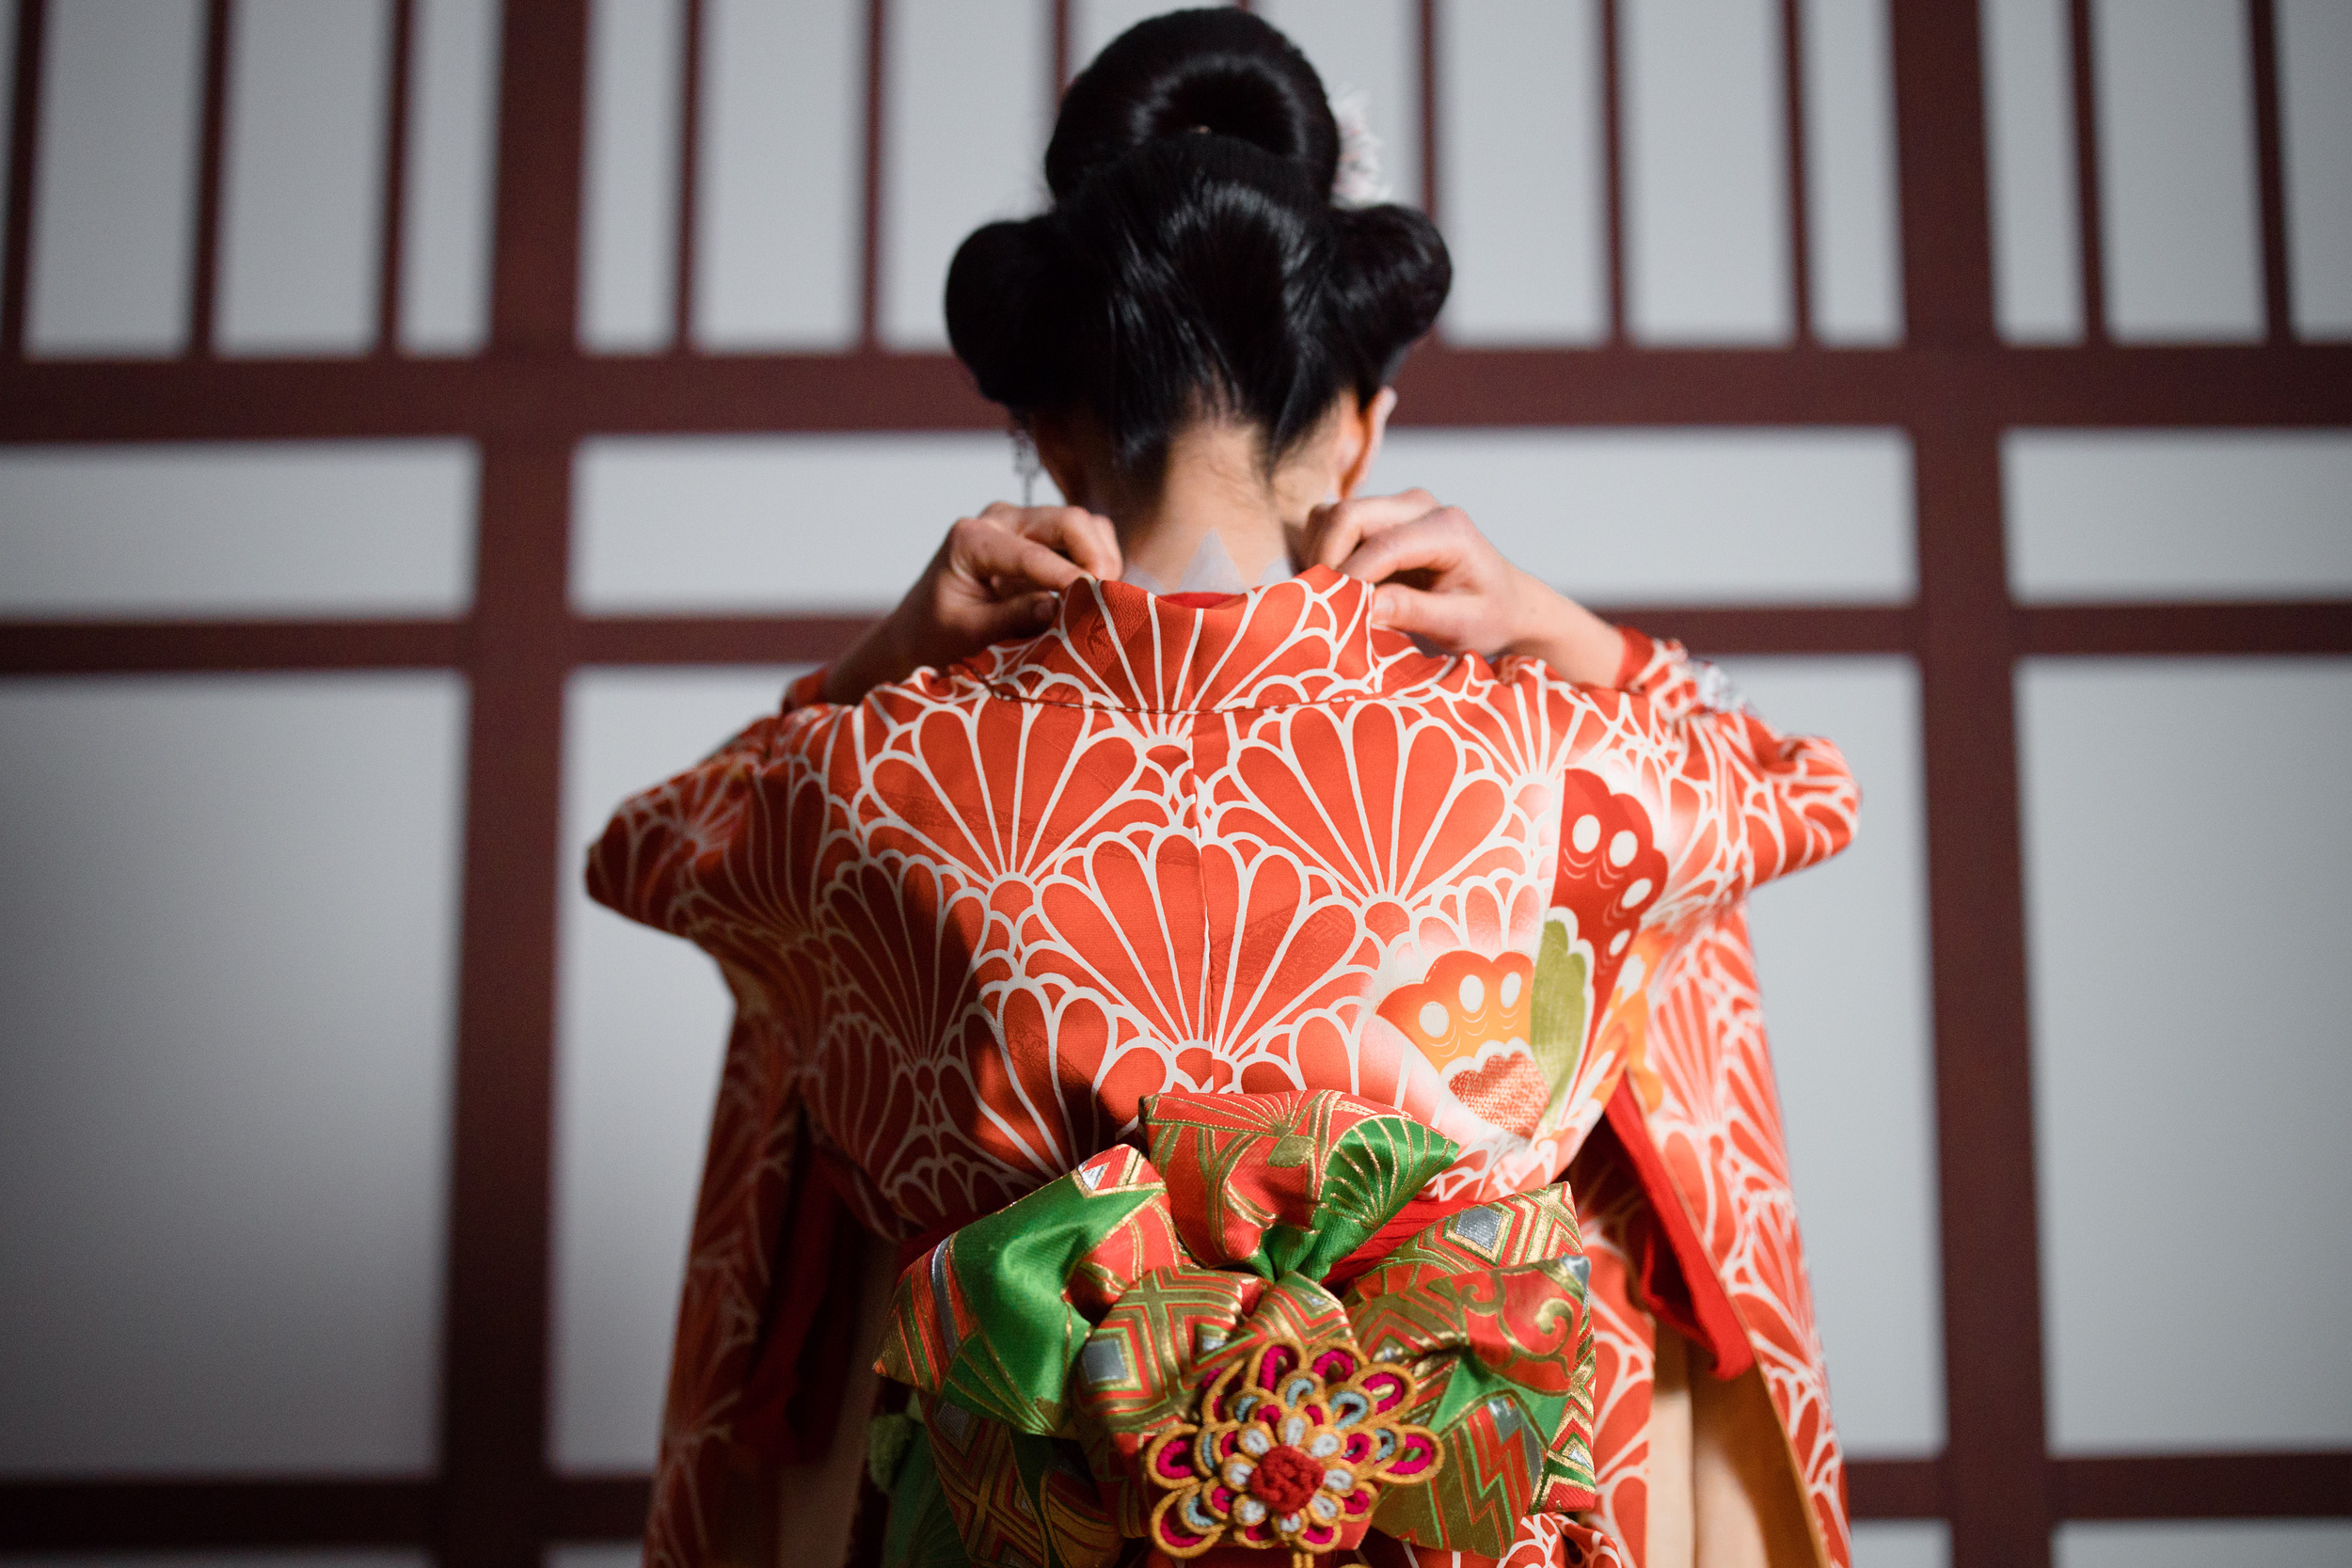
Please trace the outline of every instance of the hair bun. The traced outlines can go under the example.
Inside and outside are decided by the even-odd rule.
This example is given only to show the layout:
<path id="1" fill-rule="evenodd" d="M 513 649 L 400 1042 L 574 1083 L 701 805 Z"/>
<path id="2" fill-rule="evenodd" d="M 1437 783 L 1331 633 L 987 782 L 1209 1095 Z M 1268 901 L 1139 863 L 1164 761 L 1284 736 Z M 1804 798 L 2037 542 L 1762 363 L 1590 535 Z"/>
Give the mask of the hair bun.
<path id="1" fill-rule="evenodd" d="M 1279 31 L 1249 12 L 1227 7 L 1168 13 L 1141 22 L 1113 41 L 1078 75 L 1066 94 L 1045 158 L 1047 185 L 1057 201 L 1066 199 L 1093 173 L 1156 138 L 1203 133 L 1237 138 L 1298 166 L 1318 191 L 1329 192 L 1338 170 L 1341 139 L 1322 81 L 1303 54 Z"/>
<path id="2" fill-rule="evenodd" d="M 1055 292 L 1050 283 L 1056 250 L 1051 215 L 987 224 L 966 238 L 951 261 L 946 289 L 946 314 L 952 351 L 972 371 L 984 397 L 1014 409 L 1049 405 L 1061 400 L 1061 388 L 1054 384 L 1057 356 L 1036 353 L 1035 341 L 1048 325 L 1038 317 Z"/>
<path id="3" fill-rule="evenodd" d="M 1445 245 L 1424 214 L 1398 206 L 1339 209 L 1332 204 L 1341 137 L 1319 77 L 1295 47 L 1254 15 L 1227 8 L 1169 13 L 1139 24 L 1105 48 L 1066 94 L 1045 163 L 1054 206 L 1036 219 L 985 225 L 967 239 L 949 268 L 946 305 L 950 341 L 986 396 L 1014 410 L 1082 410 L 1099 423 L 1118 469 L 1138 483 L 1156 483 L 1175 434 L 1201 418 L 1230 420 L 1261 432 L 1268 468 L 1308 436 L 1345 391 L 1371 400 L 1438 316 L 1451 280 Z"/>

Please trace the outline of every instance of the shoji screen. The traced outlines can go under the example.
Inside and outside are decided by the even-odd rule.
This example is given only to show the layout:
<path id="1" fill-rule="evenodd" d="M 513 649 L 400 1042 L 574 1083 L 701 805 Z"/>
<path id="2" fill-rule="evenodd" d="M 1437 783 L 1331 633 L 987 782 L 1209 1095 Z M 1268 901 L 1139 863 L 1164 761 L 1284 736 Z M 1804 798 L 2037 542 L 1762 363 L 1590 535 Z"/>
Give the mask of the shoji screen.
<path id="1" fill-rule="evenodd" d="M 727 1009 L 708 963 L 587 903 L 583 847 L 618 797 L 715 744 L 893 599 L 953 517 L 1015 489 L 1002 421 L 944 352 L 943 268 L 972 225 L 1041 201 L 1037 164 L 1060 85 L 1151 0 L 19 0 L 1 6 L 0 558 L 0 1551 L 44 1560 L 589 1568 L 625 1560 L 644 1508 L 685 1231 Z M 1720 659 L 1764 714 L 1845 743 L 1868 801 L 1851 854 L 1757 896 L 1758 954 L 1865 1566 L 2324 1562 L 2352 1552 L 2352 1386 L 2333 1338 L 2348 1271 L 2343 1028 L 2331 989 L 2352 867 L 2341 803 L 2352 676 L 2352 29 L 2338 0 L 1266 0 L 1337 88 L 1360 93 L 1394 189 L 1447 230 L 1459 281 L 1437 337 L 1409 365 L 1378 480 L 1457 500 L 1520 561 L 1619 617 Z"/>

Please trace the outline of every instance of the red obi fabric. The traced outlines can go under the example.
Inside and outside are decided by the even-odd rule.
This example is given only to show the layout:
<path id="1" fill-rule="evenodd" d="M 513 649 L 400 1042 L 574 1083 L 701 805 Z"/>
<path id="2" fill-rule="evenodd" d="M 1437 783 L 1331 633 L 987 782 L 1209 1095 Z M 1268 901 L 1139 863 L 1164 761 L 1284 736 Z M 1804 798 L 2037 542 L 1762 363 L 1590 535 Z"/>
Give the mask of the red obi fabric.
<path id="1" fill-rule="evenodd" d="M 1457 1151 L 1426 1185 L 1430 1202 L 1485 1204 L 1551 1184 L 1606 1116 L 1645 1178 L 1665 1249 L 1645 1277 L 1681 1285 L 1695 1335 L 1726 1369 L 1745 1351 L 1765 1365 L 1831 1560 L 1844 1560 L 1843 1497 L 1740 911 L 1749 886 L 1831 855 L 1849 839 L 1858 799 L 1835 746 L 1772 732 L 1677 647 L 1630 634 L 1619 689 L 1571 686 L 1531 659 L 1435 658 L 1372 625 L 1365 585 L 1320 569 L 1212 607 L 1183 606 L 1117 583 L 1079 583 L 1046 633 L 834 707 L 810 684 L 691 770 L 626 803 L 590 858 L 591 892 L 622 912 L 693 941 L 717 958 L 739 1007 L 697 1219 L 648 1550 L 655 1568 L 707 1562 L 718 1470 L 777 1449 L 744 1397 L 796 1291 L 777 1274 L 792 1174 L 820 1161 L 866 1227 L 900 1239 L 968 1225 L 1138 1134 L 1146 1097 L 1340 1091 L 1426 1126 Z"/>
<path id="2" fill-rule="evenodd" d="M 1288 1550 L 1297 1561 L 1359 1544 L 1375 1526 L 1387 1537 L 1496 1558 L 1510 1549 L 1528 1513 L 1568 1514 L 1596 1503 L 1591 1459 L 1593 1335 L 1584 1306 L 1589 1270 L 1565 1188 L 1456 1208 L 1373 1257 L 1367 1245 L 1459 1151 L 1401 1113 L 1332 1091 L 1266 1095 L 1159 1095 L 1141 1117 L 1151 1158 L 1121 1145 L 945 1240 L 904 1271 L 879 1370 L 922 1391 L 935 1472 L 969 1560 L 1107 1568 L 1134 1538 L 1179 1559 L 1227 1548 Z M 1333 1285 L 1336 1266 L 1358 1259 L 1354 1283 Z"/>

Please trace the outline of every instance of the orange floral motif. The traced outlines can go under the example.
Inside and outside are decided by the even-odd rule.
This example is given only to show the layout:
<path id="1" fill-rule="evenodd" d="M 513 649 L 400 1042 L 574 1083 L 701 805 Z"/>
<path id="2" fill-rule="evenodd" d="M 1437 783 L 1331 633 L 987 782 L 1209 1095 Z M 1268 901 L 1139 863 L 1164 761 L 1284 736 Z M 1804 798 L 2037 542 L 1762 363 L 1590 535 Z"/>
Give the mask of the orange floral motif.
<path id="1" fill-rule="evenodd" d="M 1462 1103 L 1487 1120 L 1524 1135 L 1534 1131 L 1553 1090 L 1529 1050 L 1534 964 L 1524 953 L 1489 956 L 1460 950 L 1438 956 L 1422 982 L 1395 988 L 1378 1006 L 1378 1014 L 1412 1040 Z"/>

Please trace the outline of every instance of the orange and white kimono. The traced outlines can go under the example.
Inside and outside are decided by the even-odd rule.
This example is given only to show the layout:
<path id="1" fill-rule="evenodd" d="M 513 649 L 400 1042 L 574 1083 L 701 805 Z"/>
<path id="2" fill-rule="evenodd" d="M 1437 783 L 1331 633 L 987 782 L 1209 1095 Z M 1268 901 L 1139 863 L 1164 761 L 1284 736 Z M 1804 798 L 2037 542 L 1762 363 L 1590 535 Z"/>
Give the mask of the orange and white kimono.
<path id="1" fill-rule="evenodd" d="M 1135 1133 L 1144 1096 L 1337 1089 L 1423 1122 L 1460 1148 L 1427 1196 L 1458 1205 L 1569 1181 L 1588 1248 L 1597 1362 L 1591 1450 L 1598 1501 L 1576 1525 L 1623 1562 L 1670 1561 L 1690 1548 L 1654 1541 L 1654 1401 L 1695 1346 L 1693 1383 L 1753 1387 L 1811 1559 L 1847 1562 L 1844 1493 L 1745 927 L 1746 890 L 1838 851 L 1852 833 L 1858 794 L 1834 745 L 1780 736 L 1740 707 L 1713 670 L 1633 632 L 1614 688 L 1576 687 L 1531 659 L 1433 657 L 1370 623 L 1370 589 L 1320 567 L 1279 584 L 1214 602 L 1087 579 L 1068 592 L 1049 631 L 834 706 L 811 679 L 702 764 L 624 804 L 590 859 L 594 895 L 715 956 L 739 1006 L 695 1224 L 647 1542 L 653 1568 L 750 1560 L 768 1550 L 739 1516 L 763 1471 L 825 1442 L 848 1362 L 848 1224 L 914 1247 L 1003 1207 Z M 1533 1521 L 1507 1561 L 1592 1561 Z"/>

